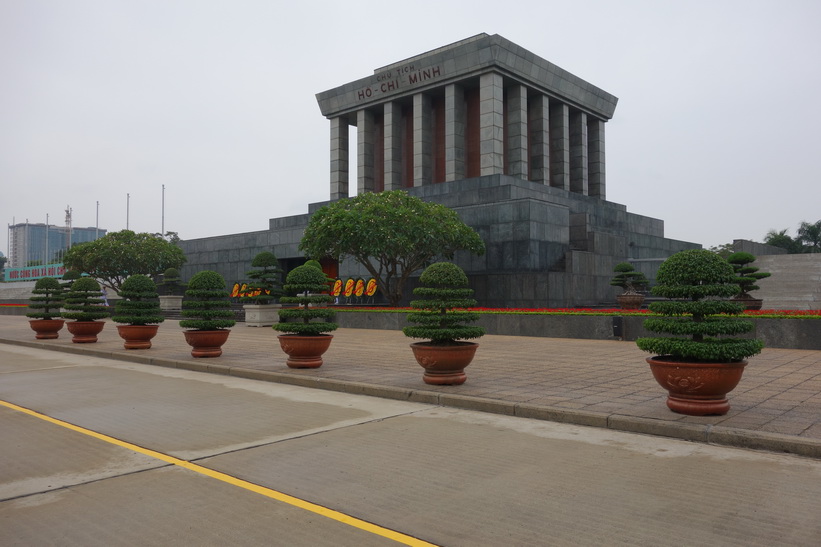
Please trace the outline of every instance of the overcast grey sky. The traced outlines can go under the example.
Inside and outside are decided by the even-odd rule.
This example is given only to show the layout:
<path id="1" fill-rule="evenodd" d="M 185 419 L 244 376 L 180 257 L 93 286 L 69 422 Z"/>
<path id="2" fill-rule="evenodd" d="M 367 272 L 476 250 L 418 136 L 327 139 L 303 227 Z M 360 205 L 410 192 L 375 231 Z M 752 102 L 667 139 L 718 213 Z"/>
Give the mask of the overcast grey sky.
<path id="1" fill-rule="evenodd" d="M 130 227 L 134 231 L 160 232 L 162 225 L 162 185 L 165 189 L 165 228 L 187 239 L 268 229 L 268 218 L 306 213 L 308 203 L 329 199 L 329 122 L 320 115 L 314 94 L 372 74 L 374 69 L 483 32 L 497 33 L 620 98 L 613 118 L 607 125 L 607 199 L 626 205 L 631 212 L 665 220 L 666 236 L 711 246 L 739 239 L 762 240 L 767 230 L 788 228 L 793 236 L 799 222 L 821 220 L 821 187 L 818 174 L 821 139 L 821 2 L 797 0 L 449 1 L 288 2 L 255 0 L 0 0 L 0 218 L 6 224 L 29 221 L 63 224 L 66 205 L 73 209 L 74 226 L 95 227 L 99 201 L 99 227 L 115 231 Z M 0 249 L 8 255 L 7 237 L 1 238 Z"/>

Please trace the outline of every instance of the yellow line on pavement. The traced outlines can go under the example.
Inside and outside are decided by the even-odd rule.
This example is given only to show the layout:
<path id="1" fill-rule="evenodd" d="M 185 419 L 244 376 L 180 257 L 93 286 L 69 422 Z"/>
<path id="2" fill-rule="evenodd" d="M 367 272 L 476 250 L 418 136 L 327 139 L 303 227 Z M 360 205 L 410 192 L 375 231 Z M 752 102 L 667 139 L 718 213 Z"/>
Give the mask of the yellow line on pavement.
<path id="1" fill-rule="evenodd" d="M 367 532 L 387 538 L 406 545 L 417 547 L 429 546 L 436 547 L 435 545 L 345 514 L 269 488 L 264 487 L 200 465 L 140 446 L 63 421 L 0 399 L 0 405 L 108 443 L 116 445 L 224 482 L 320 515 Z"/>

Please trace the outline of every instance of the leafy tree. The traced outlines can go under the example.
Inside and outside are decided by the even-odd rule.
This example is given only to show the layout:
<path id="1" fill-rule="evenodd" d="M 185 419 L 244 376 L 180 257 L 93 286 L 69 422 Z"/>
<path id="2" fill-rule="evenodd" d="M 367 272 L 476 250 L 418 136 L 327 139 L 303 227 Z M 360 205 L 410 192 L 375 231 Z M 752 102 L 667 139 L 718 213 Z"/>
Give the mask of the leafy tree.
<path id="1" fill-rule="evenodd" d="M 425 202 L 400 190 L 377 193 L 365 193 L 324 206 L 311 217 L 299 248 L 313 258 L 331 257 L 338 260 L 349 257 L 365 267 L 391 305 L 397 305 L 402 298 L 404 285 L 409 277 L 437 257 L 451 258 L 456 250 L 466 250 L 481 256 L 485 249 L 483 241 L 473 229 L 462 222 L 454 211 L 440 204 Z"/>
<path id="2" fill-rule="evenodd" d="M 764 243 L 787 250 L 790 253 L 795 253 L 800 252 L 800 243 L 795 241 L 791 236 L 787 234 L 787 228 L 779 231 L 772 229 L 765 235 Z"/>
<path id="3" fill-rule="evenodd" d="M 7 261 L 8 260 L 7 257 L 0 255 L 0 270 L 4 269 Z"/>
<path id="4" fill-rule="evenodd" d="M 179 268 L 186 260 L 182 250 L 177 246 L 156 235 L 145 233 L 138 233 L 128 230 L 110 233 L 96 240 L 75 245 L 66 252 L 63 261 L 66 267 L 86 273 L 114 290 L 119 294 L 123 283 L 129 275 L 140 274 L 155 276 L 169 268 Z"/>
<path id="5" fill-rule="evenodd" d="M 804 245 L 804 252 L 813 253 L 817 253 L 821 252 L 821 220 L 814 223 L 802 222 L 798 228 L 796 241 Z"/>
<path id="6" fill-rule="evenodd" d="M 713 252 L 726 259 L 729 256 L 734 252 L 733 245 L 732 243 L 727 243 L 716 246 L 712 246 L 708 249 Z"/>

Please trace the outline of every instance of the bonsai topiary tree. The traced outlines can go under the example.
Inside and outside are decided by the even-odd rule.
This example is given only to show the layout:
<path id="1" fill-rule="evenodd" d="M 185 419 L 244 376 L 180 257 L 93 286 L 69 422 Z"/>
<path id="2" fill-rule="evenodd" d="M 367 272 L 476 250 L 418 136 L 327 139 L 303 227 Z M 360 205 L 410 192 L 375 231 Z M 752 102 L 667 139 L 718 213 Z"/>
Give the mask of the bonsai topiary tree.
<path id="1" fill-rule="evenodd" d="M 632 264 L 625 262 L 621 262 L 615 266 L 614 271 L 616 274 L 609 283 L 613 286 L 622 287 L 624 295 L 634 295 L 639 294 L 639 290 L 647 286 L 648 280 L 642 272 L 636 271 Z"/>
<path id="2" fill-rule="evenodd" d="M 164 295 L 172 296 L 173 295 L 183 295 L 185 288 L 185 284 L 181 282 L 180 273 L 177 268 L 167 268 L 163 274 L 163 278 L 159 288 Z"/>
<path id="3" fill-rule="evenodd" d="M 279 311 L 280 322 L 272 326 L 276 330 L 284 333 L 304 336 L 316 336 L 336 330 L 338 325 L 331 321 L 335 315 L 334 310 L 324 306 L 312 307 L 317 304 L 323 304 L 333 301 L 333 296 L 321 293 L 328 289 L 328 279 L 322 270 L 308 264 L 304 264 L 295 268 L 287 274 L 284 291 L 293 296 L 285 296 L 279 299 L 282 304 L 296 304 L 295 308 L 284 308 Z M 318 318 L 322 321 L 313 321 Z"/>
<path id="4" fill-rule="evenodd" d="M 454 264 L 446 262 L 439 262 L 428 266 L 420 277 L 421 286 L 414 289 L 413 294 L 423 298 L 410 303 L 418 311 L 408 314 L 408 321 L 417 325 L 405 327 L 402 332 L 408 337 L 428 339 L 429 341 L 410 344 L 417 362 L 426 370 L 423 376 L 425 383 L 436 385 L 463 384 L 466 380 L 464 369 L 473 360 L 478 343 L 458 341 L 481 337 L 485 334 L 484 328 L 465 324 L 478 320 L 479 314 L 463 309 L 475 306 L 476 302 L 472 297 L 473 290 L 468 287 L 468 279 L 463 270 Z"/>
<path id="5" fill-rule="evenodd" d="M 120 295 L 124 298 L 116 302 L 116 311 L 112 318 L 114 322 L 140 326 L 164 322 L 164 318 L 161 314 L 158 300 L 157 287 L 153 280 L 144 274 L 136 274 L 126 279 L 121 288 Z"/>
<path id="6" fill-rule="evenodd" d="M 226 289 L 225 279 L 215 271 L 205 270 L 194 275 L 188 283 L 182 310 L 183 319 L 179 323 L 182 328 L 204 331 L 226 329 L 235 325 L 234 315 L 230 308 L 229 293 Z"/>
<path id="7" fill-rule="evenodd" d="M 281 281 L 282 273 L 279 262 L 274 253 L 268 251 L 264 251 L 257 254 L 251 262 L 251 266 L 256 268 L 245 273 L 251 279 L 247 286 L 246 295 L 241 298 L 242 301 L 250 304 L 255 304 L 266 305 L 271 303 L 282 294 L 282 285 Z"/>
<path id="8" fill-rule="evenodd" d="M 428 266 L 423 272 L 419 280 L 422 285 L 413 290 L 413 294 L 423 299 L 411 301 L 411 305 L 416 311 L 408 315 L 408 321 L 418 325 L 404 327 L 403 332 L 407 337 L 427 339 L 434 345 L 454 345 L 456 341 L 478 338 L 484 335 L 485 331 L 482 327 L 465 325 L 479 319 L 479 313 L 462 310 L 476 305 L 476 301 L 471 298 L 473 290 L 468 287 L 468 278 L 462 269 L 453 263 L 439 262 Z"/>
<path id="9" fill-rule="evenodd" d="M 636 345 L 644 351 L 682 361 L 725 362 L 740 361 L 761 351 L 763 344 L 759 339 L 718 338 L 749 332 L 754 328 L 752 322 L 734 317 L 743 311 L 743 307 L 731 301 L 716 299 L 734 296 L 738 290 L 733 269 L 729 263 L 711 251 L 700 249 L 680 251 L 667 259 L 660 267 L 657 276 L 657 284 L 652 290 L 652 294 L 673 300 L 654 302 L 649 305 L 650 310 L 665 317 L 652 317 L 645 320 L 644 325 L 649 331 L 670 334 L 674 337 L 639 338 Z"/>
<path id="10" fill-rule="evenodd" d="M 748 265 L 755 261 L 756 257 L 750 253 L 744 252 L 737 252 L 730 255 L 726 259 L 732 266 L 736 276 L 734 280 L 738 287 L 736 298 L 741 299 L 753 299 L 749 292 L 760 289 L 756 284 L 757 281 L 771 276 L 770 272 L 760 272 L 759 268 Z"/>
<path id="11" fill-rule="evenodd" d="M 71 288 L 65 297 L 64 309 L 66 310 L 61 315 L 66 319 L 71 319 L 77 321 L 94 321 L 108 317 L 110 314 L 106 307 L 99 283 L 90 277 L 82 277 L 72 282 Z"/>
<path id="12" fill-rule="evenodd" d="M 59 332 L 63 326 L 64 322 L 60 317 L 60 309 L 63 302 L 64 289 L 57 279 L 50 277 L 43 277 L 36 282 L 30 298 L 29 309 L 25 316 L 32 318 L 29 323 L 35 333 L 35 339 L 55 339 L 59 337 Z"/>
<path id="13" fill-rule="evenodd" d="M 744 309 L 739 303 L 721 299 L 733 296 L 738 290 L 732 265 L 710 250 L 695 249 L 675 253 L 660 266 L 657 276 L 658 285 L 652 288 L 652 294 L 672 300 L 650 303 L 650 310 L 663 316 L 647 318 L 644 322 L 645 328 L 653 332 L 666 333 L 671 337 L 639 338 L 636 342 L 639 348 L 657 355 L 647 359 L 656 380 L 668 392 L 667 407 L 676 412 L 692 415 L 726 414 L 730 407 L 726 396 L 740 381 L 747 358 L 760 352 L 764 344 L 758 339 L 739 339 L 731 337 L 752 330 L 752 322 L 734 317 Z"/>
<path id="14" fill-rule="evenodd" d="M 58 280 L 52 277 L 44 277 L 37 280 L 31 296 L 29 306 L 30 311 L 25 316 L 35 319 L 53 320 L 61 317 L 60 310 L 63 303 L 64 290 L 62 286 Z"/>
<path id="15" fill-rule="evenodd" d="M 320 262 L 314 259 L 310 259 L 305 262 L 305 266 L 306 265 L 319 269 L 321 271 L 322 271 L 322 267 Z"/>
<path id="16" fill-rule="evenodd" d="M 151 339 L 157 334 L 158 324 L 164 321 L 164 317 L 161 315 L 156 284 L 150 277 L 142 274 L 136 274 L 124 280 L 119 293 L 124 298 L 116 303 L 116 311 L 112 321 L 125 324 L 118 326 L 118 333 L 124 340 L 124 349 L 148 349 L 152 346 Z"/>

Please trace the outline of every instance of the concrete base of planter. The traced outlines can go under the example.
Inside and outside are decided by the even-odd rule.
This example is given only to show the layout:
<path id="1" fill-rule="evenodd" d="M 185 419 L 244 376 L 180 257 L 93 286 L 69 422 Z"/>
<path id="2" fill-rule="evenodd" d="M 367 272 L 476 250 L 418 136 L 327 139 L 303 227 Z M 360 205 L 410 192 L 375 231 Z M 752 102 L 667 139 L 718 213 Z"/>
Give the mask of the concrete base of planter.
<path id="1" fill-rule="evenodd" d="M 165 295 L 163 296 L 159 296 L 160 309 L 164 311 L 177 311 L 182 309 L 182 305 L 183 296 L 169 295 Z"/>
<path id="2" fill-rule="evenodd" d="M 281 308 L 281 304 L 269 304 L 265 305 L 253 304 L 247 304 L 242 306 L 245 313 L 245 325 L 251 327 L 270 327 L 279 321 L 278 312 Z"/>

